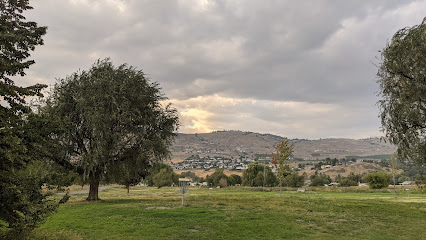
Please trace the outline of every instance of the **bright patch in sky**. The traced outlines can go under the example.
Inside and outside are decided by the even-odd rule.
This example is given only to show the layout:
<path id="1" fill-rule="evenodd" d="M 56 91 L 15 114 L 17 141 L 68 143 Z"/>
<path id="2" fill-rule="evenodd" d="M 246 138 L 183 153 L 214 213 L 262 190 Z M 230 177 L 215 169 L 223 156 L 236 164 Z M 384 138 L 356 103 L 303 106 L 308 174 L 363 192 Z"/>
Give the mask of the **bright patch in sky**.
<path id="1" fill-rule="evenodd" d="M 380 52 L 398 29 L 421 23 L 425 15 L 426 0 L 390 1 L 386 0 L 366 1 L 280 1 L 166 0 L 162 1 L 152 0 L 143 1 L 129 0 L 44 0 L 30 2 L 34 9 L 25 13 L 28 19 L 48 28 L 44 46 L 38 46 L 31 56 L 36 62 L 27 72 L 27 77 L 14 79 L 17 85 L 27 86 L 36 83 L 54 84 L 55 79 L 65 77 L 80 69 L 88 69 L 98 59 L 110 57 L 116 65 L 126 63 L 144 71 L 147 76 L 160 84 L 165 94 L 179 111 L 181 124 L 180 132 L 208 132 L 214 130 L 237 130 L 276 134 L 293 138 L 317 138 L 340 137 L 360 138 L 380 136 L 379 110 L 376 105 L 378 86 L 376 82 L 376 65 L 380 63 Z"/>

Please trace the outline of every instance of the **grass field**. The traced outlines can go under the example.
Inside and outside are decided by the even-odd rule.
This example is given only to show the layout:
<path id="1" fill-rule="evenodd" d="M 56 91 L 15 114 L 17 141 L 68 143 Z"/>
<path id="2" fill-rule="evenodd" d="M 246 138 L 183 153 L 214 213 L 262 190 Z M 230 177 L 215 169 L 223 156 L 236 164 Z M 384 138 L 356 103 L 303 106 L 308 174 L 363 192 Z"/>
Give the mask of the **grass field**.
<path id="1" fill-rule="evenodd" d="M 249 190 L 239 188 L 213 189 L 211 194 L 207 188 L 190 188 L 190 194 L 185 200 L 185 207 L 180 209 L 181 199 L 176 193 L 177 188 L 164 188 L 160 189 L 141 187 L 132 189 L 129 195 L 123 188 L 111 188 L 99 194 L 103 201 L 95 202 L 84 202 L 85 194 L 75 195 L 41 226 L 33 232 L 31 239 L 387 239 L 426 239 L 426 194 L 400 194 L 396 199 L 392 193 L 342 193 L 311 191 L 301 193 L 286 190 L 281 198 L 278 191 L 264 192 L 254 189 Z"/>

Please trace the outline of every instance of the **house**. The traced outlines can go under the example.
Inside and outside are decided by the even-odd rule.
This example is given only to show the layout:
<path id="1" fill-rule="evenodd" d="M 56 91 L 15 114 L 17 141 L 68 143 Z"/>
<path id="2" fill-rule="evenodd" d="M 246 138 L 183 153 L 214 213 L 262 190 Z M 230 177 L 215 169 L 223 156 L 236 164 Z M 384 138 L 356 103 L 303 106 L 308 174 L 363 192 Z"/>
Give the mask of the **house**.
<path id="1" fill-rule="evenodd" d="M 332 168 L 332 165 L 322 165 L 321 168 L 322 169 L 328 168 Z"/>

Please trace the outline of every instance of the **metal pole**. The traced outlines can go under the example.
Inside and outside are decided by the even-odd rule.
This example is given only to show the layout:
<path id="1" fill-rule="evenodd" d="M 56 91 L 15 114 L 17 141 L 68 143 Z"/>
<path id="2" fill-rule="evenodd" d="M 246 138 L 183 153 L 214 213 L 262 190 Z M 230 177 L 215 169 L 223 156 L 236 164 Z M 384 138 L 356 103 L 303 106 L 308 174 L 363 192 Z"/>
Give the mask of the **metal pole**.
<path id="1" fill-rule="evenodd" d="M 181 206 L 183 209 L 184 205 L 184 192 L 182 192 L 182 206 Z"/>

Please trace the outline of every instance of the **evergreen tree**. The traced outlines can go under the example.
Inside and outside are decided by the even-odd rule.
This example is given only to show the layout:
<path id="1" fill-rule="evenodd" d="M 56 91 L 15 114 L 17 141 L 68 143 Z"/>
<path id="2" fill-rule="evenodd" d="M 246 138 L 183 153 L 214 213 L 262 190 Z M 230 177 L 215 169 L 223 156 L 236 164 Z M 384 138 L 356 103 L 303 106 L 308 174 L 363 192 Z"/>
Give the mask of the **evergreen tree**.
<path id="1" fill-rule="evenodd" d="M 52 183 L 59 185 L 65 184 L 62 174 L 57 168 L 43 153 L 42 143 L 49 141 L 49 135 L 45 128 L 39 126 L 41 118 L 31 113 L 31 109 L 26 103 L 25 98 L 29 96 L 41 96 L 40 91 L 47 86 L 39 84 L 28 87 L 16 86 L 12 78 L 26 75 L 24 71 L 36 62 L 27 59 L 36 46 L 44 44 L 42 37 L 46 32 L 47 27 L 39 27 L 36 22 L 26 21 L 23 12 L 32 8 L 26 0 L 16 1 L 0 0 L 0 94 L 1 98 L 0 111 L 0 238 L 19 239 L 33 228 L 52 212 L 56 210 L 58 203 L 66 201 L 68 194 L 60 201 L 48 199 L 49 194 L 42 192 L 42 186 Z"/>

